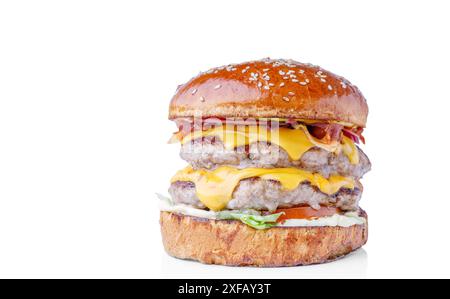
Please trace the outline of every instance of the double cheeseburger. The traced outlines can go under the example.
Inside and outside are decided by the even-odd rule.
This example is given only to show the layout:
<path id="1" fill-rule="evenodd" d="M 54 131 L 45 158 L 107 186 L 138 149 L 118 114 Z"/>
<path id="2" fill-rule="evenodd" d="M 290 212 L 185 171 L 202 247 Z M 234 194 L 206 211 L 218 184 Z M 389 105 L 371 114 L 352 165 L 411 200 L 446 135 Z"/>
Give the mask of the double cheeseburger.
<path id="1" fill-rule="evenodd" d="M 190 164 L 173 176 L 169 190 L 170 197 L 160 196 L 160 220 L 163 243 L 167 252 L 174 257 L 196 260 L 204 263 L 240 266 L 291 266 L 327 262 L 348 254 L 366 243 L 368 235 L 367 215 L 358 205 L 363 189 L 359 179 L 371 168 L 369 160 L 356 144 L 364 141 L 362 134 L 368 114 L 368 105 L 358 88 L 345 79 L 316 66 L 289 60 L 264 60 L 218 67 L 200 74 L 179 88 L 170 103 L 169 117 L 179 128 L 170 140 L 181 143 L 180 157 Z"/>

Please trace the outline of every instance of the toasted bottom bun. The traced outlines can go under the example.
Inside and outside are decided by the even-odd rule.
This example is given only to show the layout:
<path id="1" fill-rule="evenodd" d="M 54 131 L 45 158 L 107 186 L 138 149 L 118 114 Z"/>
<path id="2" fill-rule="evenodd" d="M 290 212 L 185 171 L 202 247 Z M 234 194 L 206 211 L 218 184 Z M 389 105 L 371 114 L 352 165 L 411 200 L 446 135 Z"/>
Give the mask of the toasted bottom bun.
<path id="1" fill-rule="evenodd" d="M 235 220 L 213 220 L 183 215 L 167 212 L 161 212 L 160 217 L 161 230 L 164 247 L 168 254 L 178 258 L 194 260 L 208 264 L 216 264 L 234 266 L 248 266 L 271 267 L 304 265 L 322 263 L 334 260 L 347 254 L 361 247 L 367 242 L 368 234 L 368 228 L 367 224 L 348 227 L 276 227 L 264 230 L 257 230 Z M 361 210 L 362 216 L 367 219 L 366 213 Z"/>

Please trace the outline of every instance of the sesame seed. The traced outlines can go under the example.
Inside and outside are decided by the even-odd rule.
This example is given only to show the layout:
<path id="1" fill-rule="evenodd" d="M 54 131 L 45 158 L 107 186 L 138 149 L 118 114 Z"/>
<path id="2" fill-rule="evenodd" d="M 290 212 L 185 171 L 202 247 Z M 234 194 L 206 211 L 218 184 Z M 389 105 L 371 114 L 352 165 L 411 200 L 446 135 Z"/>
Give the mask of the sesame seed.
<path id="1" fill-rule="evenodd" d="M 248 80 L 252 81 L 256 81 L 258 77 L 258 73 L 253 73 L 253 72 L 249 75 L 252 77 Z"/>
<path id="2" fill-rule="evenodd" d="M 231 68 L 227 68 L 227 71 L 232 72 L 232 71 L 236 71 L 237 69 L 233 67 Z"/>
<path id="3" fill-rule="evenodd" d="M 302 81 L 300 82 L 298 83 L 303 86 L 307 85 L 307 82 Z"/>
<path id="4" fill-rule="evenodd" d="M 201 102 L 205 102 L 205 98 L 202 96 L 200 96 L 200 100 Z"/>
<path id="5" fill-rule="evenodd" d="M 191 93 L 193 96 L 197 91 L 197 89 L 193 89 Z"/>
<path id="6" fill-rule="evenodd" d="M 221 84 L 219 84 L 215 86 L 214 89 L 216 90 L 220 88 L 221 88 Z"/>
<path id="7" fill-rule="evenodd" d="M 328 85 L 328 89 L 331 90 L 333 89 L 331 85 Z"/>
<path id="8" fill-rule="evenodd" d="M 287 95 L 291 95 L 291 96 L 295 95 L 295 93 L 291 91 L 287 93 L 289 94 Z"/>
<path id="9" fill-rule="evenodd" d="M 286 73 L 284 71 L 280 70 L 279 73 L 280 75 L 284 76 Z"/>
<path id="10" fill-rule="evenodd" d="M 282 87 L 285 85 L 284 81 L 283 83 L 282 81 L 279 86 Z"/>
<path id="11" fill-rule="evenodd" d="M 323 72 L 319 70 L 319 72 L 318 70 L 314 76 L 322 79 L 320 80 L 323 82 L 326 82 L 321 78 L 325 78 L 327 77 L 326 75 L 322 73 Z"/>
<path id="12" fill-rule="evenodd" d="M 322 82 L 326 82 L 327 81 L 323 78 L 320 78 L 321 83 Z"/>
<path id="13" fill-rule="evenodd" d="M 282 98 L 284 101 L 288 102 L 291 100 L 287 97 L 282 97 Z"/>
<path id="14" fill-rule="evenodd" d="M 262 87 L 262 82 L 258 82 L 257 86 L 260 87 Z"/>
<path id="15" fill-rule="evenodd" d="M 265 68 L 267 69 L 263 69 L 264 72 L 266 72 L 270 70 L 271 69 Z"/>
<path id="16" fill-rule="evenodd" d="M 266 84 L 263 88 L 266 90 L 269 90 L 271 88 L 267 85 Z"/>
<path id="17" fill-rule="evenodd" d="M 293 79 L 290 81 L 297 83 L 295 82 L 299 82 L 299 80 L 297 79 Z"/>

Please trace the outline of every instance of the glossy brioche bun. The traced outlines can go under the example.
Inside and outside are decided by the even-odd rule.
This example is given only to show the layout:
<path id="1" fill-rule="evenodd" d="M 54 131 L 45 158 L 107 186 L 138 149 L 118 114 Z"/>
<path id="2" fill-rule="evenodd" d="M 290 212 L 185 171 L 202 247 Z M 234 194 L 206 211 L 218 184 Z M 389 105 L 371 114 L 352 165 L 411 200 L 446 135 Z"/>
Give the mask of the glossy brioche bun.
<path id="1" fill-rule="evenodd" d="M 330 121 L 340 121 L 365 128 L 368 111 L 368 107 L 365 99 L 358 88 L 345 79 L 318 67 L 289 60 L 277 60 L 266 59 L 216 68 L 200 74 L 179 88 L 171 101 L 169 109 L 169 120 L 183 117 L 258 118 L 291 118 L 307 120 Z"/>
<path id="2" fill-rule="evenodd" d="M 355 225 L 347 228 L 343 227 L 276 227 L 264 230 L 256 230 L 238 221 L 232 220 L 213 220 L 188 216 L 167 212 L 161 212 L 160 220 L 163 243 L 166 251 L 172 256 L 183 259 L 195 260 L 207 264 L 216 264 L 234 266 L 248 266 L 271 267 L 304 265 L 322 263 L 334 260 L 347 254 L 361 247 L 366 243 L 368 235 L 367 221 L 365 225 Z M 367 218 L 366 214 L 362 211 L 362 215 Z"/>

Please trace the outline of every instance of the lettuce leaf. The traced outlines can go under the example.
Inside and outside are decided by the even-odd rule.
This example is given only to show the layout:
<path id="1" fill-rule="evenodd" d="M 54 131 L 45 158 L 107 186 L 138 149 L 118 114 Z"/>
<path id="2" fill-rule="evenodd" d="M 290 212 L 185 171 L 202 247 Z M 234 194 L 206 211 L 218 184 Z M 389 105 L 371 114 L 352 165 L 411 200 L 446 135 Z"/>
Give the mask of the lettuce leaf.
<path id="1" fill-rule="evenodd" d="M 228 220 L 239 220 L 245 224 L 250 226 L 256 229 L 265 229 L 270 228 L 276 225 L 277 220 L 284 212 L 264 216 L 258 215 L 254 215 L 242 213 L 227 211 L 222 211 L 217 213 L 217 219 Z"/>
<path id="2" fill-rule="evenodd" d="M 170 205 L 173 205 L 172 199 L 170 197 L 166 196 L 163 195 L 159 193 L 155 193 L 158 198 L 159 199 Z"/>

